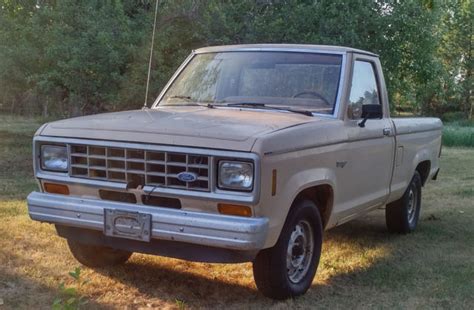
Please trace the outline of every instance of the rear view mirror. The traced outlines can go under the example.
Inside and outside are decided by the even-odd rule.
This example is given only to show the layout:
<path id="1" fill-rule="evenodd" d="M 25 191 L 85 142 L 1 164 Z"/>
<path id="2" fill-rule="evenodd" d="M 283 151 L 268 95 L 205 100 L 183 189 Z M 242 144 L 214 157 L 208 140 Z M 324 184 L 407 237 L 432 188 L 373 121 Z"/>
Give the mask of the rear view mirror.
<path id="1" fill-rule="evenodd" d="M 358 124 L 361 128 L 365 127 L 365 124 L 368 119 L 380 119 L 384 116 L 383 115 L 382 105 L 378 104 L 367 104 L 362 106 L 362 116 L 363 120 Z"/>
<path id="2" fill-rule="evenodd" d="M 383 115 L 382 106 L 379 104 L 366 104 L 362 106 L 362 118 L 373 119 L 379 119 L 383 117 Z"/>

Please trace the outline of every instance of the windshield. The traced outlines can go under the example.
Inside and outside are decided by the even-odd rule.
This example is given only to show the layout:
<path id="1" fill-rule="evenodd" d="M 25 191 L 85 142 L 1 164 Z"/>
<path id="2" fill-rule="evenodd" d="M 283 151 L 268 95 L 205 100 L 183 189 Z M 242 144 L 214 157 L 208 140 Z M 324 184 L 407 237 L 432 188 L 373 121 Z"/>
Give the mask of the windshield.
<path id="1" fill-rule="evenodd" d="M 158 103 L 161 106 L 167 106 L 203 104 L 222 105 L 237 105 L 241 104 L 258 106 L 291 108 L 326 114 L 332 114 L 334 110 L 341 70 L 342 56 L 325 54 L 285 52 L 229 52 L 196 54 L 175 80 Z"/>

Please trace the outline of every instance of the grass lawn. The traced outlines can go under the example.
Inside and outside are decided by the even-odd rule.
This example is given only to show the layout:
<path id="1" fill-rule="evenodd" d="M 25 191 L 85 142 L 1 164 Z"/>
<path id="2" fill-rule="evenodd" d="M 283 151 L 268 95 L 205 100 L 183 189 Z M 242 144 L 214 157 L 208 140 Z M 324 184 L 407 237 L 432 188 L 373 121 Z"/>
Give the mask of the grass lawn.
<path id="1" fill-rule="evenodd" d="M 474 309 L 474 148 L 448 148 L 444 147 L 439 178 L 424 189 L 421 220 L 415 233 L 403 236 L 386 233 L 383 210 L 378 210 L 365 217 L 328 231 L 325 236 L 322 260 L 312 287 L 307 294 L 295 300 L 278 302 L 265 298 L 257 292 L 252 276 L 251 263 L 231 265 L 196 263 L 138 254 L 134 254 L 128 263 L 117 268 L 95 270 L 83 268 L 83 278 L 91 280 L 77 291 L 88 299 L 87 308 L 136 308 L 145 307 L 168 308 L 269 308 L 285 309 L 289 307 L 345 309 L 370 308 L 439 308 Z M 40 122 L 29 119 L 0 117 L 0 309 L 24 308 L 49 309 L 59 293 L 58 286 L 63 282 L 70 287 L 74 285 L 72 277 L 67 274 L 78 265 L 69 252 L 64 240 L 56 236 L 53 226 L 31 221 L 27 214 L 25 196 L 36 188 L 31 163 L 31 138 Z"/>

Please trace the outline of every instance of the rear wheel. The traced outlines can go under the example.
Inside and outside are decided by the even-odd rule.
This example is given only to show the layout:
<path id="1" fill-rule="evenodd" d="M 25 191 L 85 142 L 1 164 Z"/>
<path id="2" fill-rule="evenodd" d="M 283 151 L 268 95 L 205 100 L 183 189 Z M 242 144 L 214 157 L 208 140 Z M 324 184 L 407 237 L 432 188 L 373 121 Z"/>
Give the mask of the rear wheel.
<path id="1" fill-rule="evenodd" d="M 417 225 L 420 213 L 421 205 L 421 193 L 422 183 L 420 174 L 416 171 L 404 195 L 398 200 L 387 205 L 385 213 L 386 215 L 386 221 L 387 227 L 390 232 L 406 234 L 414 231 Z"/>
<path id="2" fill-rule="evenodd" d="M 318 210 L 314 203 L 308 200 L 304 200 L 296 203 L 292 208 L 285 223 L 278 241 L 274 247 L 260 251 L 253 263 L 253 268 L 254 278 L 258 289 L 266 296 L 275 299 L 284 299 L 304 294 L 311 285 L 318 267 L 321 253 L 323 228 L 321 218 Z"/>
<path id="3" fill-rule="evenodd" d="M 71 252 L 78 262 L 86 266 L 94 268 L 110 266 L 122 264 L 128 260 L 132 254 L 132 252 L 125 251 L 102 246 L 90 245 L 85 244 L 78 242 L 74 240 L 68 239 L 68 245 Z"/>

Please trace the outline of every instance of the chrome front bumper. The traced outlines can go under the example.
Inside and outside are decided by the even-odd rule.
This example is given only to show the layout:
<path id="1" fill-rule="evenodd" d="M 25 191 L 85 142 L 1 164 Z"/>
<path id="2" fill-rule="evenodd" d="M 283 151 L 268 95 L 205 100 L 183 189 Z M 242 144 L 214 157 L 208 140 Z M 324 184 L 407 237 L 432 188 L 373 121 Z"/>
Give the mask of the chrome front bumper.
<path id="1" fill-rule="evenodd" d="M 155 239 L 175 241 L 235 250 L 259 250 L 263 248 L 268 230 L 268 218 L 248 218 L 179 210 L 116 202 L 93 199 L 89 199 L 43 193 L 32 192 L 27 199 L 30 217 L 34 220 L 62 225 L 99 231 L 103 231 L 104 223 L 104 209 L 114 209 L 151 214 L 152 220 L 152 227 L 151 238 Z"/>

